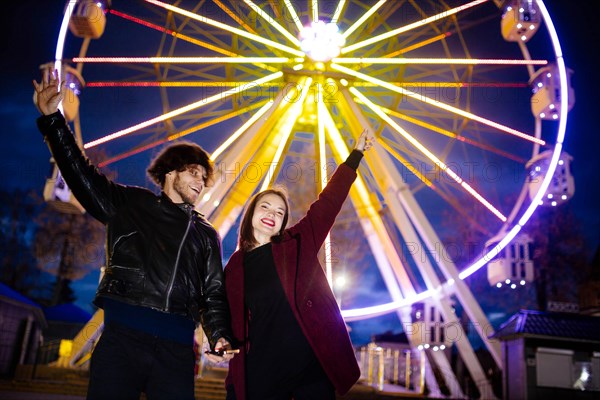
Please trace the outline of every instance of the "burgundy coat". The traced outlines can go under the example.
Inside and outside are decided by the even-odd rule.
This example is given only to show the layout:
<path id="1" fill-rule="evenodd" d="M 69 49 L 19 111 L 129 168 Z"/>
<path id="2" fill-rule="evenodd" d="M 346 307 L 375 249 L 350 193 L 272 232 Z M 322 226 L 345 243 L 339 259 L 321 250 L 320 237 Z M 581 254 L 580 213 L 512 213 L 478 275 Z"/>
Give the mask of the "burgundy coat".
<path id="1" fill-rule="evenodd" d="M 329 286 L 324 272 L 318 260 L 318 253 L 341 208 L 356 177 L 356 172 L 345 164 L 341 164 L 317 200 L 310 207 L 306 215 L 295 225 L 285 230 L 280 240 L 273 241 L 272 250 L 276 269 L 292 310 L 304 334 L 312 348 L 323 369 L 340 395 L 345 394 L 359 378 L 360 372 L 346 327 L 335 298 Z M 243 253 L 238 250 L 231 257 L 225 268 L 226 290 L 231 313 L 233 334 L 242 349 L 248 349 L 251 344 L 247 343 L 247 311 L 244 304 L 244 280 Z M 243 350 L 229 362 L 229 371 L 226 381 L 227 385 L 234 384 L 237 400 L 245 400 L 245 354 Z"/>

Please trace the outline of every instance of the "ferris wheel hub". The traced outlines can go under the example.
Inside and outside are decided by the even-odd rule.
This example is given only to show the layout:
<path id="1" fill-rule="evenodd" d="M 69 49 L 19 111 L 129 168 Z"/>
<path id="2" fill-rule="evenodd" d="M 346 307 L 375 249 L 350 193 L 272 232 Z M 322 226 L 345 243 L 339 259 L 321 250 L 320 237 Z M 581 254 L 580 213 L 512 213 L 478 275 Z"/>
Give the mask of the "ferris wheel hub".
<path id="1" fill-rule="evenodd" d="M 340 54 L 342 46 L 345 44 L 345 40 L 338 27 L 335 23 L 326 23 L 320 20 L 312 22 L 310 25 L 304 27 L 300 32 L 299 36 L 301 43 L 301 49 L 307 54 L 309 58 L 316 62 L 326 62 L 336 57 Z"/>

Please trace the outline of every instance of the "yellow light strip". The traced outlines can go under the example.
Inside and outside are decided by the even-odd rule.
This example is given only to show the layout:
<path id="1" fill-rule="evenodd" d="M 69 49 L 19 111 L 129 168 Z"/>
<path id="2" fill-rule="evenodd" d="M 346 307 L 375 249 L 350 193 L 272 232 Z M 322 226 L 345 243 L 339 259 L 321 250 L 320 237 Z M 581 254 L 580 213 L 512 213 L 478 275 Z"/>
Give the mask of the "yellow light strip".
<path id="1" fill-rule="evenodd" d="M 303 26 L 301 22 L 299 17 L 296 12 L 293 5 L 290 0 L 284 0 L 284 3 L 288 9 L 292 18 L 298 29 L 300 32 L 303 28 Z"/>
<path id="2" fill-rule="evenodd" d="M 547 65 L 549 61 L 545 60 L 496 59 L 463 59 L 441 58 L 335 58 L 331 61 L 340 64 L 423 64 L 443 64 L 476 65 Z"/>
<path id="3" fill-rule="evenodd" d="M 201 123 L 187 129 L 178 132 L 168 136 L 167 139 L 169 141 L 175 140 L 187 135 L 216 124 L 234 117 L 238 116 L 262 106 L 264 106 L 266 102 L 268 106 L 269 99 L 255 104 L 251 105 L 235 111 L 226 114 L 212 119 L 208 121 Z"/>
<path id="4" fill-rule="evenodd" d="M 217 0 L 213 0 L 213 2 L 223 10 L 236 22 L 249 32 L 256 34 L 256 31 L 242 20 L 243 19 L 239 18 L 237 14 L 231 10 L 224 4 L 221 1 Z"/>
<path id="5" fill-rule="evenodd" d="M 403 54 L 422 47 L 427 45 L 438 41 L 450 36 L 450 33 L 445 33 L 438 35 L 420 42 L 385 55 L 382 57 L 388 58 Z"/>
<path id="6" fill-rule="evenodd" d="M 227 139 L 214 151 L 210 157 L 211 161 L 215 161 L 223 152 L 253 124 L 273 106 L 274 102 L 269 102 L 264 105 L 247 121 L 238 129 Z"/>
<path id="7" fill-rule="evenodd" d="M 330 142 L 341 160 L 345 160 L 349 156 L 350 152 L 335 123 L 328 109 L 325 106 L 324 111 L 324 117 L 327 135 Z M 362 203 L 366 205 L 366 207 L 360 211 L 365 212 L 371 220 L 379 219 L 377 210 L 372 201 L 368 190 L 360 174 L 352 186 L 356 188 Z"/>
<path id="8" fill-rule="evenodd" d="M 486 2 L 490 0 L 476 0 L 461 6 L 457 7 L 443 12 L 433 16 L 385 33 L 371 38 L 361 42 L 359 42 L 341 49 L 341 53 L 344 54 L 366 46 L 398 35 L 405 32 L 444 18 L 446 18 L 459 12 Z"/>
<path id="9" fill-rule="evenodd" d="M 331 23 L 333 23 L 337 24 L 340 17 L 342 11 L 345 5 L 346 1 L 347 0 L 340 0 L 337 6 L 333 16 L 331 20 Z"/>
<path id="10" fill-rule="evenodd" d="M 304 82 L 300 82 L 300 85 L 303 85 L 300 97 L 297 102 L 290 108 L 286 114 L 286 119 L 280 130 L 282 133 L 282 138 L 279 143 L 278 147 L 270 165 L 277 166 L 280 160 L 291 133 L 296 122 L 302 111 L 305 100 L 312 82 L 312 78 L 308 78 Z M 266 175 L 260 190 L 262 191 L 266 189 L 274 183 L 276 175 L 275 172 L 275 168 L 269 168 Z"/>
<path id="11" fill-rule="evenodd" d="M 157 0 L 144 0 L 147 2 L 198 21 L 204 23 L 214 26 L 247 38 L 295 55 L 299 57 L 304 57 L 304 53 L 300 51 L 265 38 L 214 20 L 165 3 Z"/>
<path id="12" fill-rule="evenodd" d="M 482 196 L 476 191 L 442 161 L 432 153 L 416 139 L 396 123 L 377 105 L 373 103 L 355 88 L 349 88 L 351 93 L 361 99 L 361 101 L 379 116 L 383 120 L 409 142 L 420 151 L 437 166 L 446 173 L 482 204 L 502 221 L 504 222 L 508 219 L 504 215 Z"/>
<path id="13" fill-rule="evenodd" d="M 498 147 L 482 143 L 447 130 L 426 122 L 422 120 L 415 118 L 409 116 L 387 108 L 379 106 L 385 113 L 392 116 L 412 123 L 449 137 L 456 139 L 461 142 L 489 151 L 504 157 L 519 163 L 525 164 L 527 160 L 521 158 L 500 149 Z M 361 103 L 359 99 L 355 99 L 356 103 Z"/>
<path id="14" fill-rule="evenodd" d="M 87 149 L 112 140 L 165 120 L 169 119 L 200 107 L 225 98 L 242 91 L 248 88 L 248 86 L 240 86 L 200 100 L 186 106 L 176 109 L 164 114 L 146 121 L 106 136 L 88 143 L 83 146 Z M 251 83 L 254 85 L 258 85 L 278 78 L 282 76 L 283 72 L 278 72 L 256 80 Z"/>
<path id="15" fill-rule="evenodd" d="M 364 14 L 352 25 L 342 34 L 343 38 L 345 39 L 357 29 L 374 13 L 387 1 L 385 0 L 381 0 L 373 6 Z"/>
<path id="16" fill-rule="evenodd" d="M 435 188 L 435 186 L 432 181 L 431 181 L 422 173 L 418 169 L 414 167 L 413 163 L 410 162 L 403 157 L 394 149 L 387 143 L 382 140 L 378 140 L 379 143 L 383 148 L 400 162 L 411 172 L 426 185 L 431 188 Z"/>
<path id="17" fill-rule="evenodd" d="M 325 128 L 324 121 L 327 111 L 325 106 L 321 99 L 317 99 L 317 115 L 318 155 L 319 159 L 318 170 L 318 177 L 320 184 L 320 192 L 326 187 L 328 174 L 327 167 L 327 161 L 325 143 Z M 325 254 L 325 269 L 326 275 L 330 288 L 333 288 L 333 272 L 331 246 L 331 235 L 329 232 L 324 242 L 325 246 L 324 248 Z M 316 92 L 321 94 L 322 87 Z"/>
<path id="18" fill-rule="evenodd" d="M 319 19 L 319 13 L 318 0 L 310 0 L 310 2 L 312 6 L 312 18 L 313 22 L 317 22 Z"/>
<path id="19" fill-rule="evenodd" d="M 268 22 L 277 30 L 281 33 L 296 46 L 300 47 L 300 41 L 295 37 L 276 21 L 258 6 L 250 0 L 244 0 L 245 3 L 254 10 L 257 14 L 263 18 Z"/>
<path id="20" fill-rule="evenodd" d="M 329 67 L 380 86 L 409 97 L 459 115 L 464 117 L 495 128 L 499 130 L 541 145 L 545 145 L 545 141 L 521 132 L 511 128 L 460 109 L 411 91 L 388 83 L 370 76 L 350 69 L 337 64 L 332 63 Z"/>
<path id="21" fill-rule="evenodd" d="M 167 63 L 179 64 L 194 63 L 198 63 L 202 64 L 209 63 L 277 63 L 301 62 L 305 59 L 301 58 L 269 57 L 76 57 L 71 60 L 75 63 L 152 63 L 156 64 Z"/>

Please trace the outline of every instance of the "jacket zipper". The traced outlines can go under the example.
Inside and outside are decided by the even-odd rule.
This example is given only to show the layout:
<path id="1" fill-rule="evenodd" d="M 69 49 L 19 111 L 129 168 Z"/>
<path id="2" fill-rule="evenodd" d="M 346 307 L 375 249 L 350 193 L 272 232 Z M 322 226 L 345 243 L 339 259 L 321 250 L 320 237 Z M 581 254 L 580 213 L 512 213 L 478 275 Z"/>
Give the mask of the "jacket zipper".
<path id="1" fill-rule="evenodd" d="M 168 311 L 170 304 L 170 298 L 173 288 L 176 275 L 178 269 L 181 252 L 186 238 L 189 232 L 191 225 L 193 216 L 190 216 L 184 235 L 180 243 L 176 258 L 174 267 L 169 283 L 166 296 L 165 303 L 164 311 Z"/>

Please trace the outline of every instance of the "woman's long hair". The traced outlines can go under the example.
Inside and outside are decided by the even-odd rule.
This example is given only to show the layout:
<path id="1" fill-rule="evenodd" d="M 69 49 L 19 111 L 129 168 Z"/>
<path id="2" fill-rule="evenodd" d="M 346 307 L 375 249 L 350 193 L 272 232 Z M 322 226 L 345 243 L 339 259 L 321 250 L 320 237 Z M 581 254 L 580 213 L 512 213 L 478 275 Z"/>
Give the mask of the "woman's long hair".
<path id="1" fill-rule="evenodd" d="M 238 244 L 239 247 L 243 252 L 251 250 L 258 245 L 258 242 L 254 236 L 252 222 L 253 215 L 257 204 L 261 198 L 268 194 L 274 194 L 280 197 L 284 201 L 286 208 L 282 223 L 281 229 L 276 236 L 281 236 L 286 228 L 289 219 L 290 209 L 287 191 L 282 187 L 273 187 L 256 194 L 252 197 L 247 205 L 243 215 L 239 231 Z"/>

